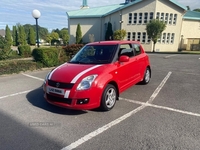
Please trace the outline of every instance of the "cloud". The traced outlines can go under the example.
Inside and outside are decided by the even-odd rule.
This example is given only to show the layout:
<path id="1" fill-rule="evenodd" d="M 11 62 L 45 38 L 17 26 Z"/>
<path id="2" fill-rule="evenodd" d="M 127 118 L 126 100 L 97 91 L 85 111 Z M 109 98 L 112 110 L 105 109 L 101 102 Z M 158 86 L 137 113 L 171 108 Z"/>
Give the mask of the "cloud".
<path id="1" fill-rule="evenodd" d="M 61 29 L 65 27 L 67 27 L 67 17 L 66 12 L 68 11 L 80 9 L 80 7 L 82 4 L 82 0 L 56 0 L 58 1 L 52 0 L 8 0 L 0 0 L 0 12 L 1 20 L 0 29 L 5 28 L 6 25 L 9 25 L 10 28 L 18 23 L 23 24 L 35 24 L 35 20 L 32 16 L 32 10 L 37 9 L 41 12 L 41 16 L 38 21 L 40 26 L 48 28 L 48 30 L 57 28 Z M 108 5 L 125 2 L 125 0 L 101 0 L 101 2 L 97 2 L 97 0 L 87 0 L 89 7 L 96 7 L 104 5 Z M 196 8 L 200 8 L 200 5 L 199 0 L 192 0 L 188 1 L 182 0 L 177 0 L 179 3 L 185 6 L 190 6 L 191 10 L 195 9 Z"/>

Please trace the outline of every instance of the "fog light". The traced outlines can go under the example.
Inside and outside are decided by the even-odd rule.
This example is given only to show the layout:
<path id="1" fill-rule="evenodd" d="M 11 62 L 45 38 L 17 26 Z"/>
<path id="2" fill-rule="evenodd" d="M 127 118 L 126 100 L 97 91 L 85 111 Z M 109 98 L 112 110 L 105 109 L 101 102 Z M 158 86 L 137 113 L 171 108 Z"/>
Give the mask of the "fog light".
<path id="1" fill-rule="evenodd" d="M 89 102 L 89 98 L 84 98 L 86 99 L 78 99 L 76 104 L 81 104 L 79 105 L 84 104 L 90 103 Z"/>

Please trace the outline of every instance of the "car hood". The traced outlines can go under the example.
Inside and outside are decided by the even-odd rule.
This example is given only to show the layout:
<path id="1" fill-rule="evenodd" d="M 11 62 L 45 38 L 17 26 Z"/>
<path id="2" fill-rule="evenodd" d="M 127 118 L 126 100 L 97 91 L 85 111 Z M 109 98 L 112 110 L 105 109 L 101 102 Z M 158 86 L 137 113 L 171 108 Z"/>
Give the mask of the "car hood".
<path id="1" fill-rule="evenodd" d="M 49 74 L 48 79 L 51 80 L 59 82 L 72 83 L 76 83 L 76 81 L 82 77 L 84 77 L 91 74 L 98 74 L 106 69 L 105 65 L 101 65 L 87 64 L 76 64 L 66 63 L 56 68 Z"/>

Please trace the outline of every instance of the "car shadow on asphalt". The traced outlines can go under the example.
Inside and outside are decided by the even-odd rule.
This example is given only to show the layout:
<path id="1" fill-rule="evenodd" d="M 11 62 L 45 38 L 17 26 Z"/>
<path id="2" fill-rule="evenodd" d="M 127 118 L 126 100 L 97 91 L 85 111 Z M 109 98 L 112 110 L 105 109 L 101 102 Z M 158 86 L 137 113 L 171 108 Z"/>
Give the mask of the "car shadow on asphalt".
<path id="1" fill-rule="evenodd" d="M 66 115 L 79 115 L 87 113 L 87 111 L 81 110 L 72 110 L 68 109 L 55 106 L 48 103 L 43 96 L 44 95 L 43 90 L 40 86 L 39 88 L 38 88 L 34 90 L 29 92 L 26 96 L 27 99 L 32 105 L 47 111 L 54 113 Z"/>

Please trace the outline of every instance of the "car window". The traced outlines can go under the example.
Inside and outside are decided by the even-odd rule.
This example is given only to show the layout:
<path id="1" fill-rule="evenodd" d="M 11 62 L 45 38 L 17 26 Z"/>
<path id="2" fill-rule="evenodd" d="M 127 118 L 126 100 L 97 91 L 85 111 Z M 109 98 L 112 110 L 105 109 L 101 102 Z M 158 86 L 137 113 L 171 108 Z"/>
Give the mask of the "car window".
<path id="1" fill-rule="evenodd" d="M 112 60 L 117 48 L 116 47 L 118 46 L 114 45 L 87 45 L 81 49 L 71 60 L 70 63 L 77 63 L 82 64 L 80 63 L 87 64 L 101 64 L 110 63 Z"/>
<path id="2" fill-rule="evenodd" d="M 122 44 L 124 45 L 120 45 L 120 49 L 119 56 L 124 55 L 128 56 L 129 57 L 133 57 L 134 56 L 134 52 L 131 44 Z"/>
<path id="3" fill-rule="evenodd" d="M 142 54 L 141 53 L 140 45 L 136 44 L 134 44 L 133 47 L 136 55 Z"/>

